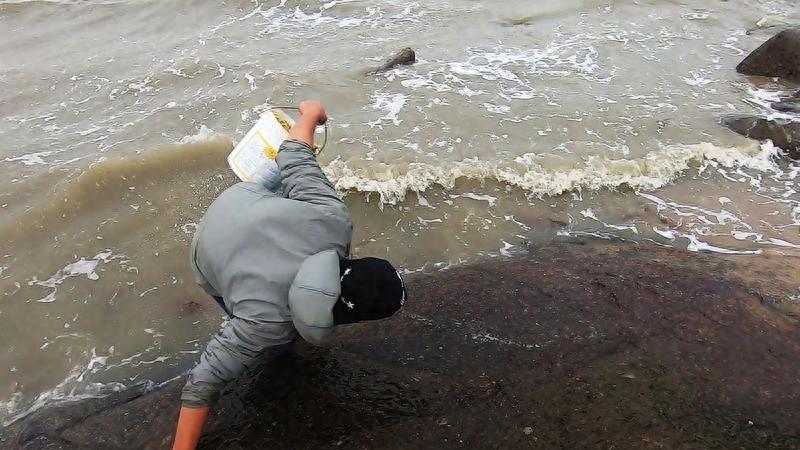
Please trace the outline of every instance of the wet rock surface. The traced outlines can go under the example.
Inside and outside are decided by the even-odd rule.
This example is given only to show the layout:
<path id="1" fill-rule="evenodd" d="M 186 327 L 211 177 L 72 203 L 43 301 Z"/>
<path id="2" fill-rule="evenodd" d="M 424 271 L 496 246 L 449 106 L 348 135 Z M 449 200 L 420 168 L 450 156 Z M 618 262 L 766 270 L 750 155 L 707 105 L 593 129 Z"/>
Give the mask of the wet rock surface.
<path id="1" fill-rule="evenodd" d="M 764 295 L 737 272 L 738 267 L 752 267 L 746 258 L 732 260 L 663 248 L 614 243 L 550 244 L 521 259 L 492 262 L 409 278 L 410 301 L 399 315 L 388 321 L 351 326 L 330 349 L 317 349 L 299 343 L 292 353 L 269 362 L 258 376 L 230 388 L 213 412 L 202 449 L 439 449 L 462 448 L 489 449 L 647 449 L 732 449 L 800 448 L 800 322 L 772 308 Z M 160 390 L 144 395 L 133 390 L 108 398 L 43 410 L 3 430 L 1 449 L 168 449 L 178 411 L 179 380 Z M 770 293 L 781 291 L 772 284 Z"/>
<path id="2" fill-rule="evenodd" d="M 779 102 L 775 102 L 770 105 L 775 110 L 783 112 L 800 113 L 800 98 L 792 98 L 788 99 L 785 99 Z"/>
<path id="3" fill-rule="evenodd" d="M 800 28 L 792 28 L 780 32 L 771 38 L 746 57 L 735 69 L 742 74 L 785 78 L 792 81 L 800 81 Z"/>
<path id="4" fill-rule="evenodd" d="M 389 70 L 399 65 L 410 65 L 416 63 L 416 55 L 414 50 L 408 47 L 406 47 L 397 52 L 394 56 L 387 60 L 384 64 L 368 73 L 369 74 L 374 74 Z"/>
<path id="5" fill-rule="evenodd" d="M 790 157 L 796 159 L 800 158 L 800 123 L 788 121 L 775 121 L 757 117 L 745 116 L 736 116 L 722 118 L 722 123 L 730 129 L 744 136 L 761 141 L 769 139 L 777 146 L 787 151 Z"/>

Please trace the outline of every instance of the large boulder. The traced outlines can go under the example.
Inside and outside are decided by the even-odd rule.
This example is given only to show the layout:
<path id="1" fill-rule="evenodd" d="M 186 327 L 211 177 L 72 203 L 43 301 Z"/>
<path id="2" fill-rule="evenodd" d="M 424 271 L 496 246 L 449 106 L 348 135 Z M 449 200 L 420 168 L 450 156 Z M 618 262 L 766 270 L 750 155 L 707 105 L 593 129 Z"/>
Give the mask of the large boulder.
<path id="1" fill-rule="evenodd" d="M 731 116 L 722 119 L 722 123 L 730 129 L 744 136 L 761 141 L 770 140 L 777 146 L 787 151 L 790 157 L 794 159 L 800 159 L 800 123 L 788 121 L 774 121 L 763 118 L 750 116 Z"/>
<path id="2" fill-rule="evenodd" d="M 796 291 L 796 282 L 775 287 L 783 277 L 797 273 L 797 263 L 785 260 L 730 260 L 653 246 L 586 242 L 542 247 L 524 259 L 492 262 L 409 278 L 410 302 L 391 320 L 352 326 L 328 349 L 299 346 L 296 352 L 268 363 L 259 376 L 227 389 L 212 415 L 199 449 L 375 450 L 524 449 L 800 449 L 800 325 L 770 304 Z M 154 393 L 125 395 L 43 410 L 0 432 L 0 450 L 33 450 L 169 449 L 179 405 L 180 380 Z"/>
<path id="3" fill-rule="evenodd" d="M 741 74 L 784 78 L 793 81 L 800 81 L 800 29 L 794 28 L 782 31 L 771 38 L 746 57 L 735 69 Z"/>

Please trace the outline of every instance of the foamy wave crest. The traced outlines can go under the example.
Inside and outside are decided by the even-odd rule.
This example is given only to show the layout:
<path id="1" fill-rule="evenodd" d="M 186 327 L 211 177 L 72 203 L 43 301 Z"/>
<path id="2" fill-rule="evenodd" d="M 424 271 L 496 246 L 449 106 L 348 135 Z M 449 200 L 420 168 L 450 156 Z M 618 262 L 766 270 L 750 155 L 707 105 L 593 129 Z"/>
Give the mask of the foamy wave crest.
<path id="1" fill-rule="evenodd" d="M 74 401 L 91 398 L 99 398 L 125 389 L 125 385 L 116 382 L 108 383 L 90 383 L 82 387 L 79 382 L 98 362 L 98 358 L 94 354 L 85 367 L 76 366 L 70 372 L 65 379 L 52 388 L 39 393 L 33 401 L 27 404 L 22 400 L 22 393 L 17 392 L 7 401 L 0 402 L 0 419 L 3 426 L 7 426 L 16 421 L 29 415 L 47 405 L 70 401 Z"/>
<path id="2" fill-rule="evenodd" d="M 439 165 L 412 163 L 404 169 L 384 164 L 362 169 L 351 168 L 346 161 L 337 158 L 322 169 L 340 192 L 355 191 L 379 194 L 381 204 L 396 204 L 403 201 L 409 191 L 422 192 L 434 186 L 452 189 L 458 179 L 491 179 L 521 188 L 536 196 L 553 196 L 576 190 L 618 189 L 625 186 L 639 190 L 653 190 L 668 184 L 694 165 L 700 173 L 712 164 L 728 167 L 739 166 L 761 171 L 778 171 L 773 159 L 780 151 L 770 143 L 749 147 L 721 147 L 708 143 L 665 146 L 638 159 L 631 160 L 592 156 L 580 161 L 556 167 L 552 163 L 545 164 L 543 156 L 530 153 L 517 157 L 511 162 L 484 161 L 476 158 Z"/>
<path id="3" fill-rule="evenodd" d="M 201 143 L 220 139 L 227 139 L 227 136 L 217 132 L 208 127 L 204 124 L 202 124 L 196 133 L 191 135 L 187 135 L 180 139 L 177 143 L 182 145 L 189 144 Z"/>

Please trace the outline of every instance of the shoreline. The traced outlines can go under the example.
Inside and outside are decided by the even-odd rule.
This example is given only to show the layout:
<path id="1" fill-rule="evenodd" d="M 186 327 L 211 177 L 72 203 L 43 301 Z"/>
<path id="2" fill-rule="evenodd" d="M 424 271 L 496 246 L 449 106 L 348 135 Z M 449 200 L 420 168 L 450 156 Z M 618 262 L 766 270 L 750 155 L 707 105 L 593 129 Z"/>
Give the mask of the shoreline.
<path id="1" fill-rule="evenodd" d="M 490 261 L 409 277 L 410 302 L 395 319 L 349 327 L 331 348 L 318 349 L 299 342 L 294 351 L 265 366 L 259 377 L 231 386 L 215 410 L 201 448 L 556 448 L 657 448 L 792 448 L 800 445 L 800 387 L 791 381 L 800 371 L 800 327 L 795 302 L 788 301 L 800 262 L 785 257 L 729 258 L 639 244 L 595 240 L 545 245 L 524 257 Z M 130 390 L 111 396 L 42 409 L 4 429 L 0 449 L 168 448 L 178 407 L 181 379 L 146 395 Z"/>

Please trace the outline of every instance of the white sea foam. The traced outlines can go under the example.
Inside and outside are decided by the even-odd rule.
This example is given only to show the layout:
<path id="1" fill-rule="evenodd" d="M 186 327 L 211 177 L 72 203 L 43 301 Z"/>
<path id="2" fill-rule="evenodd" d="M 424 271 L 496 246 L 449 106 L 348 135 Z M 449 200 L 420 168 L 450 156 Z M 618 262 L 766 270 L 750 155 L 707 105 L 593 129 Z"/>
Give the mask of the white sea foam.
<path id="1" fill-rule="evenodd" d="M 709 252 L 726 254 L 747 255 L 757 255 L 762 253 L 761 249 L 753 250 L 745 250 L 729 249 L 715 246 L 700 240 L 695 235 L 688 235 L 684 234 L 682 236 L 688 239 L 689 243 L 687 246 L 687 250 L 697 252 Z"/>
<path id="2" fill-rule="evenodd" d="M 626 224 L 620 225 L 607 223 L 599 219 L 591 208 L 581 211 L 581 215 L 586 218 L 594 220 L 602 224 L 605 228 L 610 229 L 621 231 L 629 231 L 637 235 L 639 232 L 635 225 L 631 224 Z"/>
<path id="3" fill-rule="evenodd" d="M 757 88 L 749 86 L 748 91 L 749 97 L 745 100 L 762 108 L 768 120 L 787 120 L 795 122 L 800 122 L 800 115 L 796 114 L 777 111 L 772 108 L 772 103 L 780 101 L 782 97 L 790 93 L 785 92 L 773 89 Z"/>
<path id="4" fill-rule="evenodd" d="M 605 36 L 579 34 L 558 37 L 542 47 L 524 48 L 502 45 L 491 48 L 468 48 L 465 57 L 452 61 L 444 61 L 433 64 L 397 68 L 383 75 L 389 80 L 400 79 L 403 86 L 410 89 L 428 89 L 438 92 L 456 92 L 467 98 L 483 94 L 486 81 L 496 82 L 491 95 L 492 101 L 480 102 L 482 106 L 493 113 L 504 114 L 510 111 L 509 105 L 497 104 L 497 97 L 507 100 L 531 99 L 543 95 L 537 78 L 530 78 L 536 74 L 545 74 L 558 77 L 575 76 L 594 82 L 606 82 L 613 77 L 615 69 L 602 67 L 599 61 L 598 52 L 592 44 L 593 40 L 608 40 Z M 434 67 L 426 72 L 421 72 L 421 67 L 430 67 Z"/>
<path id="5" fill-rule="evenodd" d="M 39 165 L 43 165 L 48 163 L 42 158 L 51 155 L 55 152 L 49 151 L 44 151 L 42 152 L 37 152 L 23 155 L 16 157 L 8 157 L 3 160 L 9 162 L 17 162 L 21 163 L 26 166 Z"/>
<path id="6" fill-rule="evenodd" d="M 482 194 L 478 194 L 469 192 L 456 196 L 450 196 L 453 197 L 461 197 L 479 201 L 486 201 L 490 207 L 494 207 L 497 202 L 497 198 L 493 196 Z"/>
<path id="7" fill-rule="evenodd" d="M 226 137 L 225 135 L 216 132 L 204 124 L 202 124 L 195 134 L 187 135 L 182 138 L 177 142 L 180 144 L 192 144 Z"/>
<path id="8" fill-rule="evenodd" d="M 28 286 L 39 286 L 52 289 L 46 296 L 35 301 L 41 303 L 53 303 L 56 299 L 57 287 L 67 279 L 84 275 L 88 280 L 96 281 L 100 278 L 96 271 L 100 263 L 106 263 L 114 259 L 120 259 L 124 257 L 118 255 L 114 255 L 109 249 L 99 253 L 92 258 L 88 259 L 82 257 L 76 261 L 69 263 L 45 280 L 39 280 L 36 276 L 28 280 Z"/>
<path id="9" fill-rule="evenodd" d="M 52 387 L 41 392 L 29 400 L 25 400 L 24 392 L 16 392 L 4 401 L 0 401 L 0 422 L 4 427 L 46 406 L 56 403 L 77 401 L 82 399 L 103 397 L 112 393 L 122 391 L 133 384 L 144 385 L 145 391 L 161 386 L 175 379 L 170 379 L 157 384 L 149 380 L 133 381 L 136 377 L 121 381 L 100 382 L 95 378 L 112 369 L 135 368 L 160 364 L 176 358 L 161 354 L 158 346 L 153 345 L 135 354 L 122 358 L 117 353 L 113 345 L 101 353 L 96 347 L 89 348 L 86 363 L 72 367 L 62 380 Z M 55 339 L 81 336 L 73 333 L 56 337 Z M 41 348 L 47 347 L 51 341 L 47 341 Z M 155 332 L 154 337 L 163 336 Z"/>
<path id="10" fill-rule="evenodd" d="M 398 93 L 391 94 L 378 91 L 372 95 L 373 103 L 371 108 L 378 110 L 382 110 L 386 112 L 386 114 L 378 119 L 367 124 L 371 127 L 381 127 L 381 123 L 386 120 L 391 121 L 394 125 L 398 125 L 403 121 L 398 118 L 398 115 L 405 104 L 408 98 L 406 95 Z"/>
<path id="11" fill-rule="evenodd" d="M 701 74 L 696 71 L 690 71 L 690 77 L 683 77 L 684 82 L 690 86 L 701 87 L 714 82 L 716 81 Z"/>
<path id="12" fill-rule="evenodd" d="M 3 426 L 6 426 L 36 411 L 44 406 L 55 403 L 67 401 L 74 401 L 82 399 L 102 397 L 114 392 L 118 392 L 126 387 L 122 384 L 117 382 L 105 383 L 81 383 L 87 373 L 94 371 L 105 363 L 104 357 L 97 357 L 93 348 L 92 355 L 86 365 L 73 367 L 65 378 L 55 386 L 40 393 L 29 404 L 23 404 L 23 395 L 20 391 L 13 394 L 8 400 L 0 402 L 0 415 L 3 419 Z"/>
<path id="13" fill-rule="evenodd" d="M 340 192 L 355 191 L 379 194 L 381 204 L 396 204 L 403 201 L 408 191 L 422 192 L 434 186 L 439 186 L 447 190 L 452 189 L 458 179 L 493 179 L 499 182 L 519 187 L 536 196 L 553 196 L 571 191 L 585 189 L 614 189 L 625 186 L 644 191 L 657 189 L 667 184 L 696 164 L 701 172 L 710 162 L 726 168 L 741 166 L 763 171 L 777 171 L 777 167 L 772 159 L 778 154 L 778 149 L 768 143 L 752 149 L 732 147 L 719 147 L 709 143 L 690 145 L 676 145 L 663 147 L 637 159 L 611 159 L 600 156 L 590 156 L 566 169 L 547 167 L 541 160 L 541 156 L 533 153 L 521 155 L 512 162 L 480 160 L 476 158 L 434 165 L 426 163 L 412 163 L 403 167 L 389 166 L 384 164 L 368 168 L 354 168 L 341 159 L 336 159 L 322 169 Z"/>
<path id="14" fill-rule="evenodd" d="M 656 227 L 652 227 L 653 231 L 664 238 L 670 240 L 670 241 L 674 241 L 679 234 L 677 233 L 673 230 L 662 230 Z"/>

